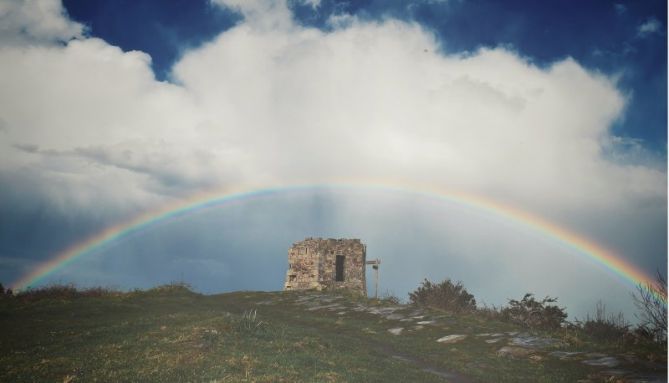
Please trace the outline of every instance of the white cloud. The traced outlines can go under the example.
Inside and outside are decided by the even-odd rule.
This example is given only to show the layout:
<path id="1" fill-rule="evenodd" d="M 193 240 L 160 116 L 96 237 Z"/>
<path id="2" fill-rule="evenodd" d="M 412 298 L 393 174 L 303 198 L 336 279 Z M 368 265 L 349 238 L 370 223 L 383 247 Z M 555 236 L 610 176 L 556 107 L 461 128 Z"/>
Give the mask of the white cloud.
<path id="1" fill-rule="evenodd" d="M 622 218 L 642 206 L 650 221 L 666 213 L 666 170 L 651 160 L 626 162 L 610 131 L 611 123 L 623 115 L 626 99 L 612 79 L 590 71 L 568 58 L 543 69 L 505 48 L 485 49 L 463 55 L 440 55 L 435 36 L 418 25 L 394 20 L 367 23 L 350 17 L 329 33 L 295 24 L 285 2 L 246 2 L 227 0 L 220 2 L 243 13 L 246 20 L 200 48 L 187 52 L 172 70 L 176 84 L 155 81 L 150 68 L 150 57 L 141 52 L 124 52 L 96 38 L 73 40 L 65 45 L 8 47 L 0 50 L 0 116 L 3 128 L 0 138 L 0 174 L 26 184 L 63 209 L 112 207 L 132 210 L 206 188 L 243 184 L 273 185 L 353 179 L 389 179 L 408 184 L 423 184 L 485 195 L 577 227 L 602 239 L 624 229 L 641 233 L 644 227 L 629 228 Z M 607 233 L 597 224 L 583 219 L 590 216 L 610 218 L 614 229 Z M 52 28 L 49 35 L 60 40 L 76 34 L 68 29 Z M 642 157 L 642 147 L 635 144 L 635 157 Z M 63 18 L 58 25 L 72 24 Z"/>
<path id="2" fill-rule="evenodd" d="M 643 23 L 638 27 L 637 34 L 640 37 L 644 37 L 655 33 L 659 33 L 662 27 L 661 23 L 657 19 L 653 18 L 649 18 L 648 20 Z"/>
<path id="3" fill-rule="evenodd" d="M 303 5 L 307 5 L 311 6 L 313 10 L 316 10 L 321 4 L 321 0 L 302 0 Z"/>
<path id="4" fill-rule="evenodd" d="M 243 14 L 246 24 L 252 25 L 256 28 L 261 28 L 266 31 L 280 29 L 290 28 L 292 25 L 292 14 L 287 5 L 286 0 L 212 0 L 213 3 L 235 10 Z"/>
<path id="5" fill-rule="evenodd" d="M 84 29 L 82 25 L 67 19 L 60 0 L 34 0 L 30 1 L 18 0 L 5 0 L 0 3 L 0 44 L 31 44 L 48 43 L 60 41 L 65 41 L 82 36 Z"/>

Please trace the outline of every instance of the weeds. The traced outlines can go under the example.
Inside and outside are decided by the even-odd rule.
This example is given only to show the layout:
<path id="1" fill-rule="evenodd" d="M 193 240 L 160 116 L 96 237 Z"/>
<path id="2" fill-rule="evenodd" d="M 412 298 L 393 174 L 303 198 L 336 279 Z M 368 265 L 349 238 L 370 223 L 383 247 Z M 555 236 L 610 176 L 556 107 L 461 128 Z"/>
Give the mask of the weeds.
<path id="1" fill-rule="evenodd" d="M 607 315 L 605 306 L 600 300 L 596 305 L 594 318 L 592 318 L 588 315 L 585 321 L 581 325 L 582 329 L 586 334 L 594 339 L 601 341 L 613 341 L 622 342 L 627 334 L 629 334 L 630 324 L 626 321 L 622 312 L 616 315 L 612 314 Z"/>
<path id="2" fill-rule="evenodd" d="M 381 296 L 379 300 L 381 303 L 393 305 L 397 305 L 401 304 L 399 297 L 398 297 L 392 293 L 386 290 Z"/>
<path id="3" fill-rule="evenodd" d="M 503 319 L 501 312 L 502 308 L 494 305 L 489 306 L 484 302 L 482 307 L 478 307 L 475 312 L 482 317 L 489 319 L 498 320 Z"/>
<path id="4" fill-rule="evenodd" d="M 238 332 L 245 334 L 255 334 L 264 330 L 267 324 L 263 321 L 258 318 L 256 309 L 245 311 L 237 322 L 237 328 Z"/>

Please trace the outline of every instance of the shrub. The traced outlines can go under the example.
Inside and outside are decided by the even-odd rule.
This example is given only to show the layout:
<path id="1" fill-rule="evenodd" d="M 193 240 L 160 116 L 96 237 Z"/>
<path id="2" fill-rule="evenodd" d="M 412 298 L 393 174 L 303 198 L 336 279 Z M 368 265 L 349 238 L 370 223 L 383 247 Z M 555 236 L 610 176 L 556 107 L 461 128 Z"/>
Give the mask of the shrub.
<path id="1" fill-rule="evenodd" d="M 639 284 L 637 287 L 637 291 L 633 296 L 637 308 L 641 311 L 638 317 L 640 320 L 640 333 L 645 333 L 651 335 L 657 343 L 665 343 L 667 340 L 667 281 L 657 270 L 655 281 L 648 281 L 645 285 Z"/>
<path id="2" fill-rule="evenodd" d="M 171 294 L 178 293 L 193 293 L 191 285 L 187 283 L 183 282 L 170 282 L 170 283 L 154 287 L 146 291 L 146 293 Z"/>
<path id="3" fill-rule="evenodd" d="M 410 302 L 413 304 L 437 308 L 455 312 L 470 311 L 476 309 L 476 302 L 474 296 L 467 291 L 461 282 L 453 283 L 449 278 L 438 284 L 431 282 L 426 278 L 419 287 L 413 292 L 409 294 Z"/>
<path id="4" fill-rule="evenodd" d="M 557 301 L 557 298 L 546 297 L 540 301 L 536 301 L 532 293 L 527 293 L 520 301 L 516 300 L 509 300 L 509 305 L 501 310 L 501 313 L 504 318 L 512 322 L 528 328 L 556 329 L 561 327 L 567 317 L 567 314 L 564 308 L 549 304 Z"/>
<path id="5" fill-rule="evenodd" d="M 16 296 L 19 299 L 26 301 L 34 301 L 46 299 L 72 299 L 78 295 L 77 289 L 71 284 L 66 285 L 60 284 L 51 285 L 35 288 L 30 288 L 18 292 Z"/>
<path id="6" fill-rule="evenodd" d="M 55 284 L 36 288 L 29 288 L 16 294 L 17 299 L 20 299 L 26 301 L 34 301 L 46 299 L 71 299 L 85 297 L 99 297 L 103 296 L 116 295 L 120 293 L 111 289 L 99 287 L 84 289 L 78 289 L 72 284 Z M 10 293 L 9 288 L 6 292 Z"/>

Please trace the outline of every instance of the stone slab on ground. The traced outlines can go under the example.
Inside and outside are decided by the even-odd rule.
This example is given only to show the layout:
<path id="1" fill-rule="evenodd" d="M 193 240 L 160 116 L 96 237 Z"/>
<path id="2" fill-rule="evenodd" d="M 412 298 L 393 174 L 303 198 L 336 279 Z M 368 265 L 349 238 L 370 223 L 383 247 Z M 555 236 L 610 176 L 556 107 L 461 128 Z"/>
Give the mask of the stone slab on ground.
<path id="1" fill-rule="evenodd" d="M 522 333 L 514 336 L 510 339 L 509 344 L 513 346 L 527 347 L 532 348 L 542 348 L 552 346 L 560 342 L 559 341 L 551 338 L 545 338 L 531 335 L 526 333 Z"/>
<path id="2" fill-rule="evenodd" d="M 606 356 L 599 358 L 595 359 L 585 360 L 582 363 L 593 366 L 614 367 L 618 366 L 621 363 L 616 358 L 608 356 Z"/>
<path id="3" fill-rule="evenodd" d="M 448 335 L 437 339 L 437 342 L 441 343 L 445 343 L 447 344 L 459 342 L 467 337 L 467 335 L 453 334 L 452 335 Z"/>

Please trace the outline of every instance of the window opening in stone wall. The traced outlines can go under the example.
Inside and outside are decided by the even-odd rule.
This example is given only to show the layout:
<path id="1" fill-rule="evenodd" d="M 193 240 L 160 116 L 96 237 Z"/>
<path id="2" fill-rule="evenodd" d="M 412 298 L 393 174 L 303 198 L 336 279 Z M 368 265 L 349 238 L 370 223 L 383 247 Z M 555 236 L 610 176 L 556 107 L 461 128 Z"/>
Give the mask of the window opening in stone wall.
<path id="1" fill-rule="evenodd" d="M 341 255 L 337 255 L 336 258 L 336 272 L 335 281 L 339 282 L 344 281 L 344 264 L 345 256 Z"/>

